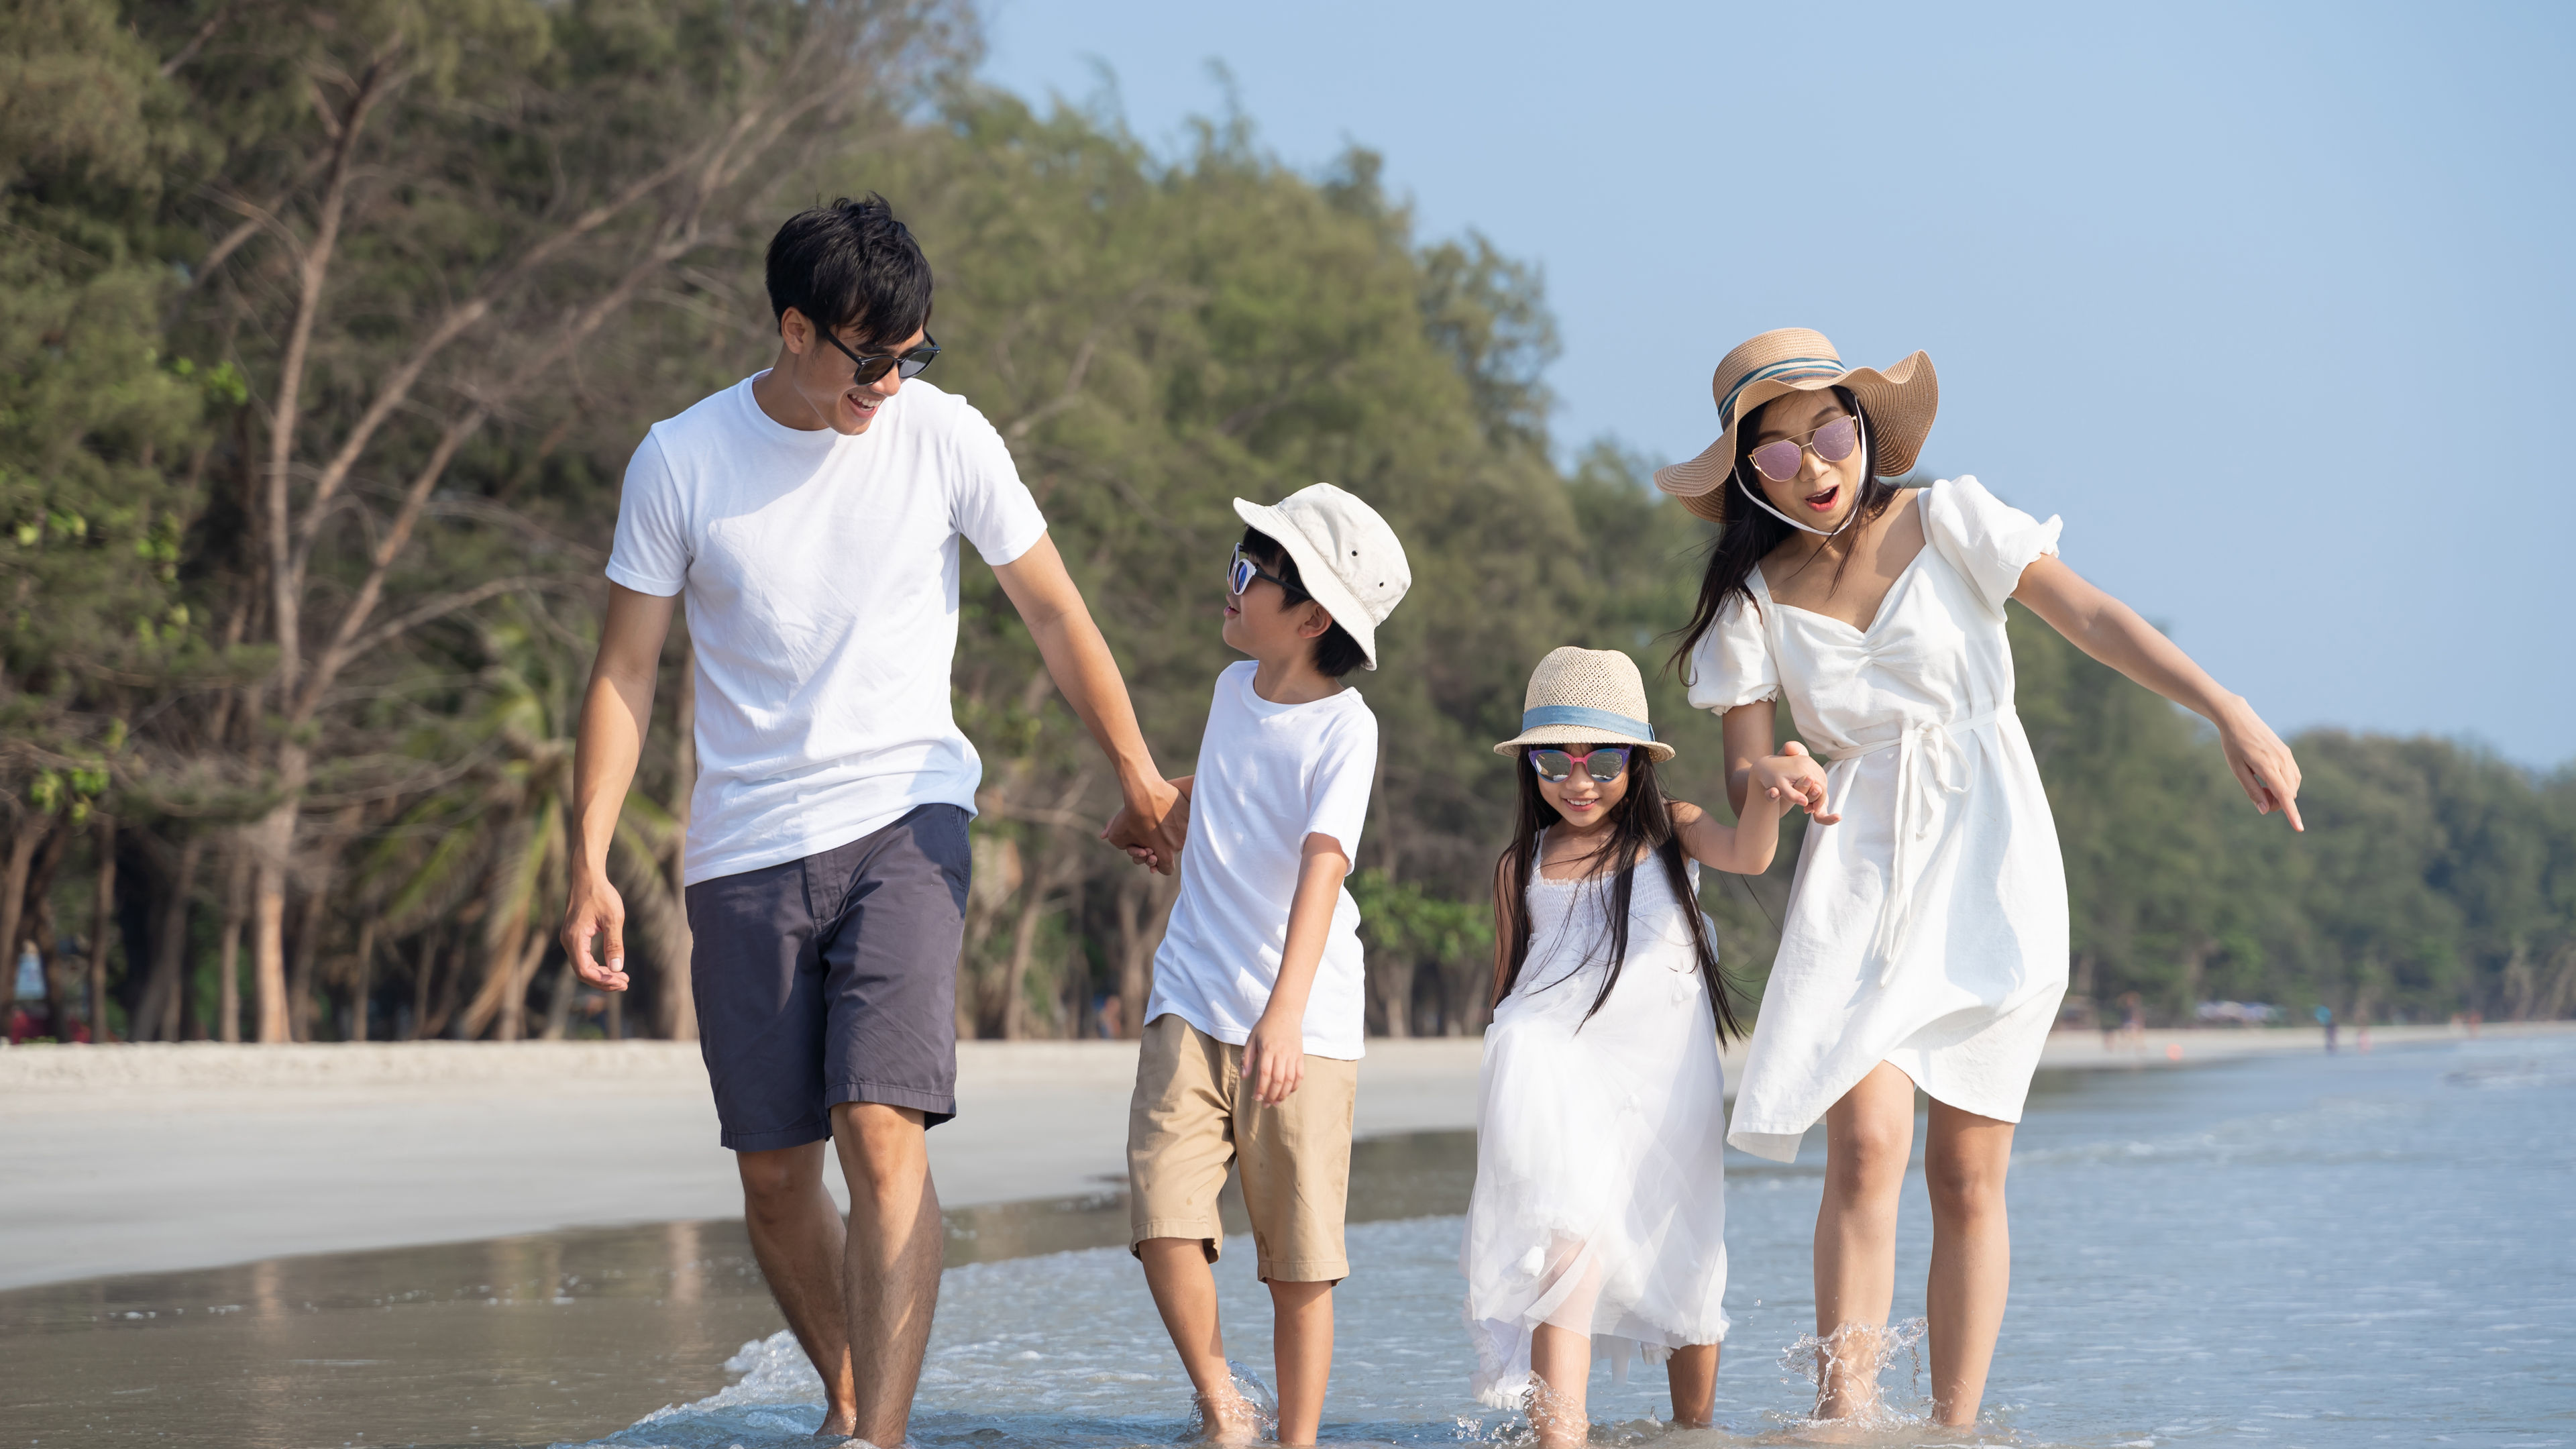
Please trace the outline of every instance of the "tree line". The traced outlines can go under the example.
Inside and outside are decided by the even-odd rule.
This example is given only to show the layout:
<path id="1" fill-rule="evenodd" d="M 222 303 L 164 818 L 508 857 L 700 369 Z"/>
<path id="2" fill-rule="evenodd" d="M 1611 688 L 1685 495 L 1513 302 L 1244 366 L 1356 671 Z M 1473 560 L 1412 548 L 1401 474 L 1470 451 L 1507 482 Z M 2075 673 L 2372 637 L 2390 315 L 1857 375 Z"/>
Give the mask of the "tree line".
<path id="1" fill-rule="evenodd" d="M 1385 741 L 1356 890 L 1368 919 L 1371 1029 L 1399 1035 L 1475 1031 L 1490 971 L 1485 885 L 1512 791 L 1490 741 L 1514 732 L 1526 670 L 1557 643 L 1626 648 L 1649 670 L 1685 797 L 1722 804 L 1713 721 L 1694 726 L 1661 660 L 1692 593 L 1703 526 L 1650 489 L 1645 462 L 1604 441 L 1562 467 L 1547 427 L 1554 334 L 1538 273 L 1477 237 L 1423 238 L 1362 149 L 1313 177 L 1279 164 L 1238 116 L 1207 119 L 1176 156 L 1155 154 L 1106 109 L 1031 105 L 973 83 L 980 21 L 963 0 L 351 0 L 320 10 L 268 0 L 28 0 L 0 15 L 0 772 L 0 937 L 32 970 L 0 969 L 0 1005 L 25 1033 L 155 1040 L 694 1035 L 678 864 L 693 773 L 686 631 L 668 652 L 652 738 L 616 844 L 638 987 L 632 1002 L 577 990 L 556 944 L 574 710 L 587 675 L 622 467 L 647 426 L 762 364 L 775 346 L 758 267 L 769 231 L 799 205 L 874 189 L 895 200 L 938 271 L 939 385 L 963 393 L 1000 427 L 1124 668 L 1159 760 L 1185 771 L 1222 648 L 1215 613 L 1236 495 L 1268 500 L 1323 477 L 1369 497 L 1408 541 L 1417 583 L 1382 635 L 1387 668 L 1359 677 Z M 2251 816 L 2193 722 L 2016 616 L 2022 706 L 2067 846 L 2079 994 L 2177 1016 L 2215 995 L 2372 1015 L 2564 1016 L 2576 1010 L 2576 775 L 2536 776 L 2462 744 L 2322 732 L 2304 736 L 2306 838 Z M 968 569 L 954 707 L 987 761 L 958 1004 L 968 1035 L 1134 1034 L 1172 887 L 1092 839 L 1116 794 L 989 575 Z M 1731 966 L 1758 990 L 1794 852 L 1768 876 L 1706 891 Z"/>

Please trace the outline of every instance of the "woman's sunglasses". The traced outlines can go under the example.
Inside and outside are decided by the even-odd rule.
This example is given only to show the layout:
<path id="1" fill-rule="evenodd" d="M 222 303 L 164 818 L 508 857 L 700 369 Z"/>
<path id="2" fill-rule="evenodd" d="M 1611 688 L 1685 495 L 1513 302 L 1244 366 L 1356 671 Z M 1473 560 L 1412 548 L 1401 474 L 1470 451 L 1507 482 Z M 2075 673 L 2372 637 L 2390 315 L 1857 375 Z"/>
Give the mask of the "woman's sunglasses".
<path id="1" fill-rule="evenodd" d="M 1630 754 L 1629 747 L 1597 747 L 1585 754 L 1577 755 L 1561 749 L 1531 749 L 1529 759 L 1534 770 L 1541 779 L 1550 783 L 1562 783 L 1570 778 L 1575 768 L 1582 766 L 1595 782 L 1605 784 L 1615 781 L 1624 773 Z"/>
<path id="2" fill-rule="evenodd" d="M 942 350 L 925 330 L 923 344 L 900 354 L 878 355 L 857 354 L 826 330 L 820 334 L 856 365 L 855 384 L 861 386 L 870 385 L 881 379 L 889 369 L 897 369 L 901 378 L 906 380 L 919 376 Z"/>
<path id="3" fill-rule="evenodd" d="M 1812 447 L 1820 459 L 1830 463 L 1841 462 L 1851 455 L 1859 441 L 1858 420 L 1847 414 L 1827 422 L 1799 438 L 1784 439 L 1764 444 L 1749 451 L 1750 460 L 1763 478 L 1775 483 L 1788 483 L 1797 477 L 1805 447 Z"/>
<path id="4" fill-rule="evenodd" d="M 1239 597 L 1246 593 L 1255 580 L 1267 580 L 1279 585 L 1291 605 L 1305 600 L 1303 591 L 1290 584 L 1281 576 L 1263 569 L 1244 553 L 1239 543 L 1234 549 L 1228 567 L 1228 584 L 1230 596 Z"/>

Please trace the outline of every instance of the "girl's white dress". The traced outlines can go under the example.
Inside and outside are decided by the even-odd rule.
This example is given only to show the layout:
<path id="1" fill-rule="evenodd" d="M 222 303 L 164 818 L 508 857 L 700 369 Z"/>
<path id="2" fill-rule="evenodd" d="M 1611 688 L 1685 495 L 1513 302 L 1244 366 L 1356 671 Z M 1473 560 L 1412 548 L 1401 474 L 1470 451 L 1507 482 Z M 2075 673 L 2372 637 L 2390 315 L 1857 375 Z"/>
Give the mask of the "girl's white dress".
<path id="1" fill-rule="evenodd" d="M 1690 932 L 1707 928 L 1694 902 L 1676 901 L 1660 861 L 1636 869 L 1626 961 L 1609 1000 L 1585 1022 L 1607 969 L 1609 881 L 1533 881 L 1528 894 L 1533 930 L 1527 965 L 1484 1036 L 1476 1178 L 1462 1252 L 1467 1321 L 1479 1355 L 1473 1390 L 1492 1407 L 1517 1407 L 1531 1384 L 1530 1335 L 1541 1322 L 1592 1336 L 1595 1351 L 1623 1379 L 1632 1349 L 1659 1363 L 1673 1347 L 1720 1342 L 1729 1322 L 1720 1304 L 1725 1284 L 1722 1073 L 1707 985 L 1697 970 Z"/>
<path id="2" fill-rule="evenodd" d="M 1807 828 L 1782 934 L 1738 1091 L 1729 1142 L 1754 1155 L 1792 1161 L 1805 1131 L 1880 1061 L 1894 1062 L 1934 1099 L 1983 1116 L 2016 1122 L 2066 985 L 2069 946 L 2066 888 L 2053 818 L 2015 704 L 2004 605 L 2028 563 L 2057 551 L 2060 521 L 2037 522 L 1964 476 L 1919 490 L 1926 545 L 1897 578 L 1868 629 L 1771 600 L 1758 568 L 1748 579 L 1755 607 L 1734 599 L 1692 655 L 1691 704 L 1714 711 L 1786 696 L 1800 737 L 1828 762 L 1829 805 L 1841 822 Z"/>

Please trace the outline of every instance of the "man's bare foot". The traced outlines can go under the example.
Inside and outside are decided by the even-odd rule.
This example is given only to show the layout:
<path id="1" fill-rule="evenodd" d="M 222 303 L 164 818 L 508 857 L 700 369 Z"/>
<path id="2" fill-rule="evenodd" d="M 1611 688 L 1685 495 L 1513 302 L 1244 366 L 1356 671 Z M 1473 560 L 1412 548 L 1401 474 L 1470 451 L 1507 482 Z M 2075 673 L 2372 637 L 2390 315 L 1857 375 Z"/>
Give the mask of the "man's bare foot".
<path id="1" fill-rule="evenodd" d="M 856 1436 L 855 1408 L 828 1408 L 825 1418 L 813 1435 L 817 1440 L 848 1440 Z"/>
<path id="2" fill-rule="evenodd" d="M 1193 1442 L 1223 1445 L 1238 1445 L 1256 1443 L 1260 1436 L 1259 1418 L 1250 1402 L 1230 1385 L 1216 1395 L 1194 1395 L 1198 1429 L 1191 1437 Z"/>

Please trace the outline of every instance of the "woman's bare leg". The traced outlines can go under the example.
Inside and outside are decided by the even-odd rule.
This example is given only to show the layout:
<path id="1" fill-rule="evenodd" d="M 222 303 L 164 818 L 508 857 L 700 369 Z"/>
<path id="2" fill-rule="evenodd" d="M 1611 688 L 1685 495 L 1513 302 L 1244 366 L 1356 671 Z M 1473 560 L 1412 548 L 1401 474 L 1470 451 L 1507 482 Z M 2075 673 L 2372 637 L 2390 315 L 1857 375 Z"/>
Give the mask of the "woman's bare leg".
<path id="1" fill-rule="evenodd" d="M 1899 1069 L 1883 1061 L 1827 1112 L 1827 1176 L 1813 1243 L 1817 1334 L 1828 1346 L 1820 1351 L 1818 1419 L 1839 1419 L 1870 1411 L 1877 1401 L 1876 1371 L 1880 1338 L 1893 1302 L 1896 1212 L 1914 1135 L 1914 1083 Z"/>
<path id="2" fill-rule="evenodd" d="M 2005 1189 L 2014 1125 L 1935 1102 L 1931 1106 L 1925 1171 L 1934 1219 L 1934 1239 L 1927 1288 L 1927 1314 L 1935 1418 L 1944 1425 L 1963 1426 L 1976 1420 L 2006 1304 L 2010 1268 Z"/>
<path id="3" fill-rule="evenodd" d="M 1531 1368 L 1539 1383 L 1528 1412 L 1542 1449 L 1568 1449 L 1585 1444 L 1588 1431 L 1586 1397 L 1590 1367 L 1589 1335 L 1542 1323 L 1532 1333 Z"/>
<path id="4" fill-rule="evenodd" d="M 1674 1349 L 1667 1360 L 1668 1378 L 1672 1401 L 1672 1422 L 1675 1427 L 1704 1428 L 1711 1423 L 1715 1388 L 1720 1359 L 1720 1345 L 1708 1344 Z"/>

